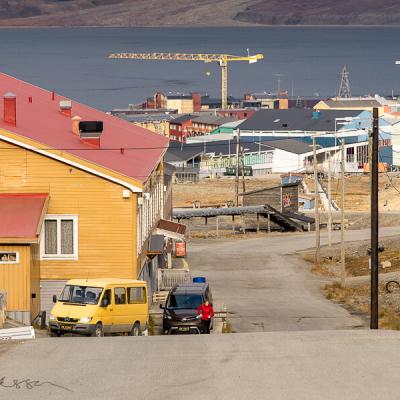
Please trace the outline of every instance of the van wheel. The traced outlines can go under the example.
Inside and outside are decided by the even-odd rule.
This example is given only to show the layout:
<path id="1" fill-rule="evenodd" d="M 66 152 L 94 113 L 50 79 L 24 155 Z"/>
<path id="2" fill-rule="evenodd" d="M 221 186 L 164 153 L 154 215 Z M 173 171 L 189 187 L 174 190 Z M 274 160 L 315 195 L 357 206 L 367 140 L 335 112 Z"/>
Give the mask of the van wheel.
<path id="1" fill-rule="evenodd" d="M 132 329 L 129 333 L 128 335 L 131 336 L 140 336 L 140 325 L 139 323 L 135 323 L 132 328 Z"/>
<path id="2" fill-rule="evenodd" d="M 97 337 L 103 337 L 104 335 L 103 327 L 101 323 L 97 323 L 94 331 L 92 335 L 92 336 Z"/>

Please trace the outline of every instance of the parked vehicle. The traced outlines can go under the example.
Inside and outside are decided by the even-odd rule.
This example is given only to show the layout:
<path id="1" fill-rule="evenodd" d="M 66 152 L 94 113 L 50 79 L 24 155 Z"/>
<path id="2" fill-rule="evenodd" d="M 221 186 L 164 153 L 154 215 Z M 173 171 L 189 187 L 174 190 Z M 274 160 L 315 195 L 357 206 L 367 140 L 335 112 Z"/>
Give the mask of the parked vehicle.
<path id="1" fill-rule="evenodd" d="M 164 310 L 163 317 L 163 330 L 164 334 L 168 334 L 183 333 L 188 334 L 192 333 L 196 334 L 203 333 L 203 324 L 198 314 L 198 307 L 207 300 L 212 304 L 212 294 L 208 283 L 186 283 L 182 284 L 178 284 L 171 289 L 166 300 L 165 306 L 161 305 L 159 306 Z"/>
<path id="2" fill-rule="evenodd" d="M 54 306 L 49 317 L 49 331 L 54 336 L 59 336 L 66 332 L 100 337 L 105 334 L 120 333 L 127 333 L 133 336 L 139 336 L 147 327 L 149 319 L 147 285 L 145 281 L 122 279 L 75 279 L 67 282 L 59 299 L 53 297 Z"/>

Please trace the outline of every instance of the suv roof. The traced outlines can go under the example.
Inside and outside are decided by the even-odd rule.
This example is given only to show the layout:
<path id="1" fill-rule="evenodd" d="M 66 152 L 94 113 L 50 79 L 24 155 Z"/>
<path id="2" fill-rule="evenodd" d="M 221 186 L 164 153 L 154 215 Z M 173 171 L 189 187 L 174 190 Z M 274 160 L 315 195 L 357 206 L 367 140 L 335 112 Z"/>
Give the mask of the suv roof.
<path id="1" fill-rule="evenodd" d="M 208 283 L 187 283 L 183 284 L 179 284 L 172 288 L 171 293 L 177 294 L 180 293 L 202 293 L 207 289 L 208 285 Z"/>

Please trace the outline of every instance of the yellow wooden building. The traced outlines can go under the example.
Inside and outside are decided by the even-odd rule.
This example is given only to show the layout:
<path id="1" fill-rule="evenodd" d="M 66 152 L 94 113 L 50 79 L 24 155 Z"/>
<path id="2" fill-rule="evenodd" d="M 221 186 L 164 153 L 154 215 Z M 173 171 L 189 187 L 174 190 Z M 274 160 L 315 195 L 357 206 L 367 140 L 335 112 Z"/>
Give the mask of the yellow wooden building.
<path id="1" fill-rule="evenodd" d="M 166 194 L 167 190 L 163 172 L 163 157 L 169 142 L 166 138 L 119 119 L 6 75 L 0 73 L 0 89 L 5 95 L 0 103 L 0 170 L 0 272 L 0 288 L 7 291 L 7 312 L 24 323 L 33 319 L 40 310 L 50 311 L 52 294 L 58 295 L 65 282 L 73 278 L 153 278 L 155 265 L 147 255 L 151 234 L 159 220 L 168 215 Z M 32 199 L 42 199 L 41 207 L 36 204 L 35 213 L 29 205 Z M 31 210 L 31 215 L 25 216 L 23 209 Z"/>
<path id="2" fill-rule="evenodd" d="M 372 112 L 373 108 L 377 107 L 381 116 L 385 111 L 385 106 L 378 101 L 374 98 L 346 98 L 345 99 L 339 98 L 335 98 L 324 100 L 319 101 L 314 107 L 315 110 L 347 110 L 362 111 L 364 110 Z"/>

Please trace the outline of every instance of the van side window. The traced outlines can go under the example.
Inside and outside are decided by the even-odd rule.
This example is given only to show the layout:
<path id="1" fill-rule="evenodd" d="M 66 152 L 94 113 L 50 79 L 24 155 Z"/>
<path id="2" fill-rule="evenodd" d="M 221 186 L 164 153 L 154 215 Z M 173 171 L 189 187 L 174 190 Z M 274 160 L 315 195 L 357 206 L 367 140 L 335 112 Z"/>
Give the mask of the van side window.
<path id="1" fill-rule="evenodd" d="M 116 305 L 125 304 L 126 304 L 126 299 L 125 288 L 120 288 L 116 287 L 118 288 L 114 288 L 114 301 Z"/>
<path id="2" fill-rule="evenodd" d="M 106 304 L 110 305 L 111 303 L 111 289 L 107 289 L 104 293 L 102 300 L 102 307 L 105 303 Z"/>
<path id="3" fill-rule="evenodd" d="M 145 295 L 145 288 L 143 287 L 129 287 L 128 290 L 128 303 L 131 304 L 141 304 L 146 303 Z"/>

